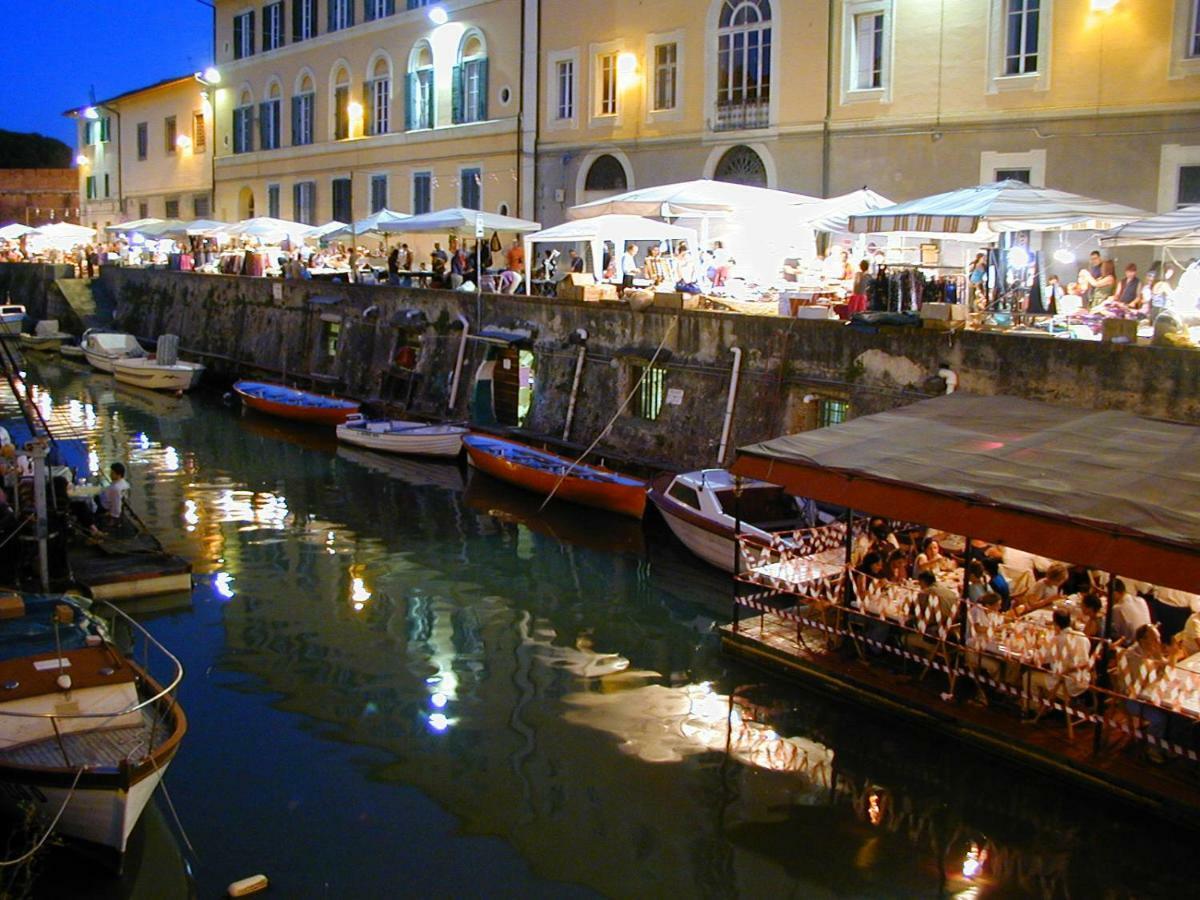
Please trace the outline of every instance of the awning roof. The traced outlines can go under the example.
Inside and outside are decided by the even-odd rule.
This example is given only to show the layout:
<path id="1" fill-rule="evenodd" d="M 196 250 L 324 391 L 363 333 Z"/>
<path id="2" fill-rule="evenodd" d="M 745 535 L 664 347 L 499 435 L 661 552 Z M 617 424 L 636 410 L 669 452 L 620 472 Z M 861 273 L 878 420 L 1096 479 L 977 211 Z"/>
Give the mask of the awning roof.
<path id="1" fill-rule="evenodd" d="M 734 472 L 780 484 L 797 494 L 883 516 L 908 520 L 1194 593 L 1200 588 L 1200 427 L 1142 418 L 1125 412 L 1081 410 L 1009 397 L 980 397 L 956 393 L 823 429 L 740 448 Z"/>
<path id="2" fill-rule="evenodd" d="M 528 232 L 537 231 L 541 226 L 537 222 L 460 207 L 455 207 L 410 217 L 398 224 L 395 230 L 401 233 L 466 233 L 473 235 L 478 221 L 485 231 L 516 232 Z"/>
<path id="3" fill-rule="evenodd" d="M 473 335 L 469 335 L 469 339 L 503 345 L 510 345 L 530 342 L 533 338 L 533 333 L 531 329 L 523 328 L 504 328 L 489 326 Z"/>
<path id="4" fill-rule="evenodd" d="M 973 235 L 982 239 L 990 239 L 989 233 L 1024 231 L 1102 230 L 1148 216 L 1146 211 L 1054 189 L 1034 187 L 1019 181 L 1009 180 L 966 188 L 910 201 L 859 215 L 851 215 L 848 224 L 851 232 L 872 234 L 902 232 Z"/>
<path id="5" fill-rule="evenodd" d="M 1192 205 L 1117 227 L 1101 235 L 1101 245 L 1108 246 L 1141 245 L 1172 247 L 1200 247 L 1200 205 Z"/>
<path id="6" fill-rule="evenodd" d="M 748 213 L 765 208 L 777 207 L 814 202 L 817 198 L 795 193 L 708 179 L 702 179 L 685 182 L 641 188 L 572 207 L 567 212 L 571 220 L 611 214 L 657 217 L 670 216 L 693 216 L 716 212 L 738 211 Z"/>

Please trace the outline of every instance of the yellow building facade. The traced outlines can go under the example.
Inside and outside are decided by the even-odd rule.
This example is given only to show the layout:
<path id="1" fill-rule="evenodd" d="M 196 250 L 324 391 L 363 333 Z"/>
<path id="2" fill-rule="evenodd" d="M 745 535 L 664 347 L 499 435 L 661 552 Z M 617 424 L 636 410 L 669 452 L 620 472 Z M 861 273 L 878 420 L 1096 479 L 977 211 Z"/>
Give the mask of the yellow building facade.
<path id="1" fill-rule="evenodd" d="M 190 73 L 68 111 L 67 115 L 77 120 L 77 165 L 81 203 L 81 224 L 99 228 L 137 218 L 206 218 L 211 216 L 213 174 L 213 113 L 207 89 Z"/>
<path id="2" fill-rule="evenodd" d="M 702 177 L 728 178 L 816 195 L 833 195 L 868 185 L 888 197 L 903 200 L 1007 176 L 1158 211 L 1200 200 L 1200 5 L 1194 0 L 613 0 L 579 15 L 577 3 L 547 0 L 542 5 L 537 207 L 544 222 L 560 222 L 569 206 L 616 190 Z"/>
<path id="3" fill-rule="evenodd" d="M 451 0 L 435 8 L 420 0 L 293 0 L 252 4 L 237 0 L 216 2 L 216 57 L 220 80 L 213 93 L 218 132 L 215 213 L 227 222 L 255 215 L 270 215 L 316 224 L 360 218 L 383 208 L 410 213 L 461 205 L 514 215 L 532 215 L 534 122 L 522 127 L 523 72 L 535 70 L 536 54 L 524 52 L 526 31 L 536 26 L 534 0 Z"/>

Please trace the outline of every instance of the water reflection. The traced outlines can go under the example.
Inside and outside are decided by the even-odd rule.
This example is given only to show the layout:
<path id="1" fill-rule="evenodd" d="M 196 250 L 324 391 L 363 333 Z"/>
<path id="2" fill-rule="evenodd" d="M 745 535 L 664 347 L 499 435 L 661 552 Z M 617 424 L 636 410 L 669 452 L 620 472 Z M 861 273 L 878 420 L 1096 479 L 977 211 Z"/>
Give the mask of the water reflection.
<path id="1" fill-rule="evenodd" d="M 209 895 L 224 887 L 219 863 L 252 838 L 227 823 L 252 821 L 281 839 L 260 844 L 256 868 L 281 869 L 283 895 L 308 894 L 330 874 L 317 868 L 321 842 L 342 857 L 373 838 L 365 832 L 328 833 L 329 807 L 272 806 L 263 799 L 277 780 L 335 796 L 370 781 L 381 798 L 415 788 L 457 818 L 437 853 L 468 874 L 479 859 L 463 835 L 498 835 L 532 867 L 529 884 L 559 894 L 567 881 L 613 896 L 776 894 L 1008 896 L 1162 892 L 1184 886 L 1188 869 L 1155 826 L 1039 779 L 925 739 L 918 731 L 756 677 L 722 659 L 708 626 L 728 610 L 728 581 L 696 563 L 653 526 L 644 534 L 634 523 L 554 504 L 538 515 L 539 501 L 479 476 L 448 464 L 395 459 L 335 446 L 328 435 L 246 414 L 202 394 L 180 410 L 159 411 L 62 367 L 37 400 L 52 421 L 84 430 L 95 465 L 127 459 L 137 508 L 169 547 L 196 562 L 194 604 L 171 607 L 181 636 L 214 646 L 187 680 L 193 731 L 172 775 L 192 790 L 193 809 L 180 811 L 211 869 Z M 236 790 L 216 762 L 240 753 L 272 760 L 253 791 Z M 296 770 L 299 744 L 313 732 L 328 746 L 352 746 L 358 755 Z M 354 875 L 366 886 L 397 884 L 387 848 L 377 848 Z M 232 742 L 224 718 L 235 694 L 257 709 Z M 293 716 L 265 729 L 268 710 Z"/>

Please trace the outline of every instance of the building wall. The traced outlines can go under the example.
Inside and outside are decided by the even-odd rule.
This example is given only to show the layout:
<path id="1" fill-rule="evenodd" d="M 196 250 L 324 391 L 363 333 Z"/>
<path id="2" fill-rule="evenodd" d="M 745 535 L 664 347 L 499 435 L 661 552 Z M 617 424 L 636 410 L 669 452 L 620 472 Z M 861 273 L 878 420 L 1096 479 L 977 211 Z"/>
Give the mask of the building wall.
<path id="1" fill-rule="evenodd" d="M 629 188 L 713 175 L 721 155 L 733 145 L 747 146 L 762 159 L 768 185 L 807 194 L 832 195 L 867 185 L 898 201 L 991 180 L 999 170 L 1024 170 L 1036 182 L 1160 212 L 1180 203 L 1180 167 L 1200 166 L 1200 56 L 1188 56 L 1192 5 L 1187 0 L 1119 1 L 1108 13 L 1093 10 L 1092 0 L 1041 0 L 1036 64 L 1028 74 L 1005 75 L 1005 0 L 771 0 L 770 9 L 773 49 L 769 119 L 740 130 L 724 130 L 715 97 L 718 74 L 718 18 L 726 0 L 619 0 L 579 17 L 567 0 L 544 0 L 537 209 L 544 222 L 560 222 L 570 206 L 602 195 L 584 190 L 588 168 L 600 154 L 610 153 L 624 165 Z M 657 114 L 650 109 L 655 80 L 654 45 L 667 40 L 678 43 L 678 111 Z M 621 81 L 617 116 L 596 117 L 596 55 L 613 51 L 630 55 Z M 858 83 L 856 27 L 870 15 L 882 15 L 881 60 L 878 87 Z M 556 63 L 575 60 L 577 110 L 565 121 L 557 117 Z"/>
<path id="2" fill-rule="evenodd" d="M 95 108 L 98 116 L 110 118 L 108 142 L 88 142 L 89 119 L 80 111 L 76 114 L 79 152 L 88 162 L 78 167 L 79 190 L 83 203 L 82 223 L 96 227 L 145 217 L 190 219 L 211 216 L 213 116 L 205 87 L 192 76 L 175 79 L 99 103 Z M 146 158 L 138 158 L 138 129 L 144 123 L 146 131 Z M 175 117 L 177 139 L 168 146 L 166 120 Z M 87 199 L 87 177 L 96 176 L 96 198 Z M 178 203 L 177 210 L 167 206 L 171 202 Z"/>
<path id="3" fill-rule="evenodd" d="M 71 169 L 0 169 L 0 223 L 16 222 L 29 225 L 41 224 L 52 221 L 79 222 L 79 198 L 76 172 Z"/>
<path id="4" fill-rule="evenodd" d="M 398 0 L 396 14 L 364 23 L 362 2 L 355 2 L 356 25 L 328 33 L 325 2 L 318 4 L 317 37 L 292 43 L 292 13 L 295 0 L 285 0 L 284 46 L 263 52 L 261 33 L 262 5 L 256 7 L 255 53 L 242 59 L 233 59 L 233 17 L 250 8 L 235 0 L 217 4 L 217 59 L 222 78 L 215 102 L 220 139 L 217 160 L 216 212 L 220 218 L 233 221 L 247 214 L 251 196 L 255 214 L 267 214 L 268 185 L 279 185 L 279 215 L 296 218 L 293 187 L 297 182 L 315 181 L 315 222 L 332 220 L 332 180 L 351 177 L 354 218 L 369 214 L 371 175 L 388 177 L 387 207 L 404 213 L 412 210 L 413 172 L 430 172 L 432 209 L 461 205 L 462 169 L 480 169 L 481 207 L 486 210 L 520 214 L 519 109 L 521 94 L 522 0 L 460 0 L 443 4 L 451 19 L 435 27 L 424 8 L 409 10 Z M 352 122 L 350 138 L 334 139 L 334 81 L 339 69 L 348 73 L 350 103 L 365 104 L 364 84 L 381 61 L 390 73 L 389 132 L 364 136 L 364 121 Z M 482 39 L 487 55 L 487 120 L 467 124 L 452 124 L 452 75 L 462 47 L 473 36 Z M 283 110 L 280 148 L 262 150 L 256 129 L 253 152 L 233 153 L 233 110 L 248 101 L 256 106 L 277 89 Z M 426 41 L 433 54 L 436 120 L 432 129 L 406 130 L 405 107 L 410 64 L 418 47 Z M 290 103 L 307 75 L 315 87 L 314 143 L 295 147 Z"/>

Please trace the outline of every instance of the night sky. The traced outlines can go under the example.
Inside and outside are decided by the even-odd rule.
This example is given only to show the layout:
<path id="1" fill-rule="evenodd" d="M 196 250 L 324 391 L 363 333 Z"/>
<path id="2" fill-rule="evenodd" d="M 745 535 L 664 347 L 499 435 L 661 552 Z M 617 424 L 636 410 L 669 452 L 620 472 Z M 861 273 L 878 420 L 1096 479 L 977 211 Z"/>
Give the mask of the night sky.
<path id="1" fill-rule="evenodd" d="M 0 58 L 0 128 L 21 132 L 34 131 L 59 138 L 74 147 L 74 123 L 60 114 L 66 109 L 87 103 L 92 87 L 98 100 L 161 80 L 200 70 L 212 62 L 212 9 L 198 0 L 42 0 L 24 3 L 2 0 L 4 37 Z"/>

